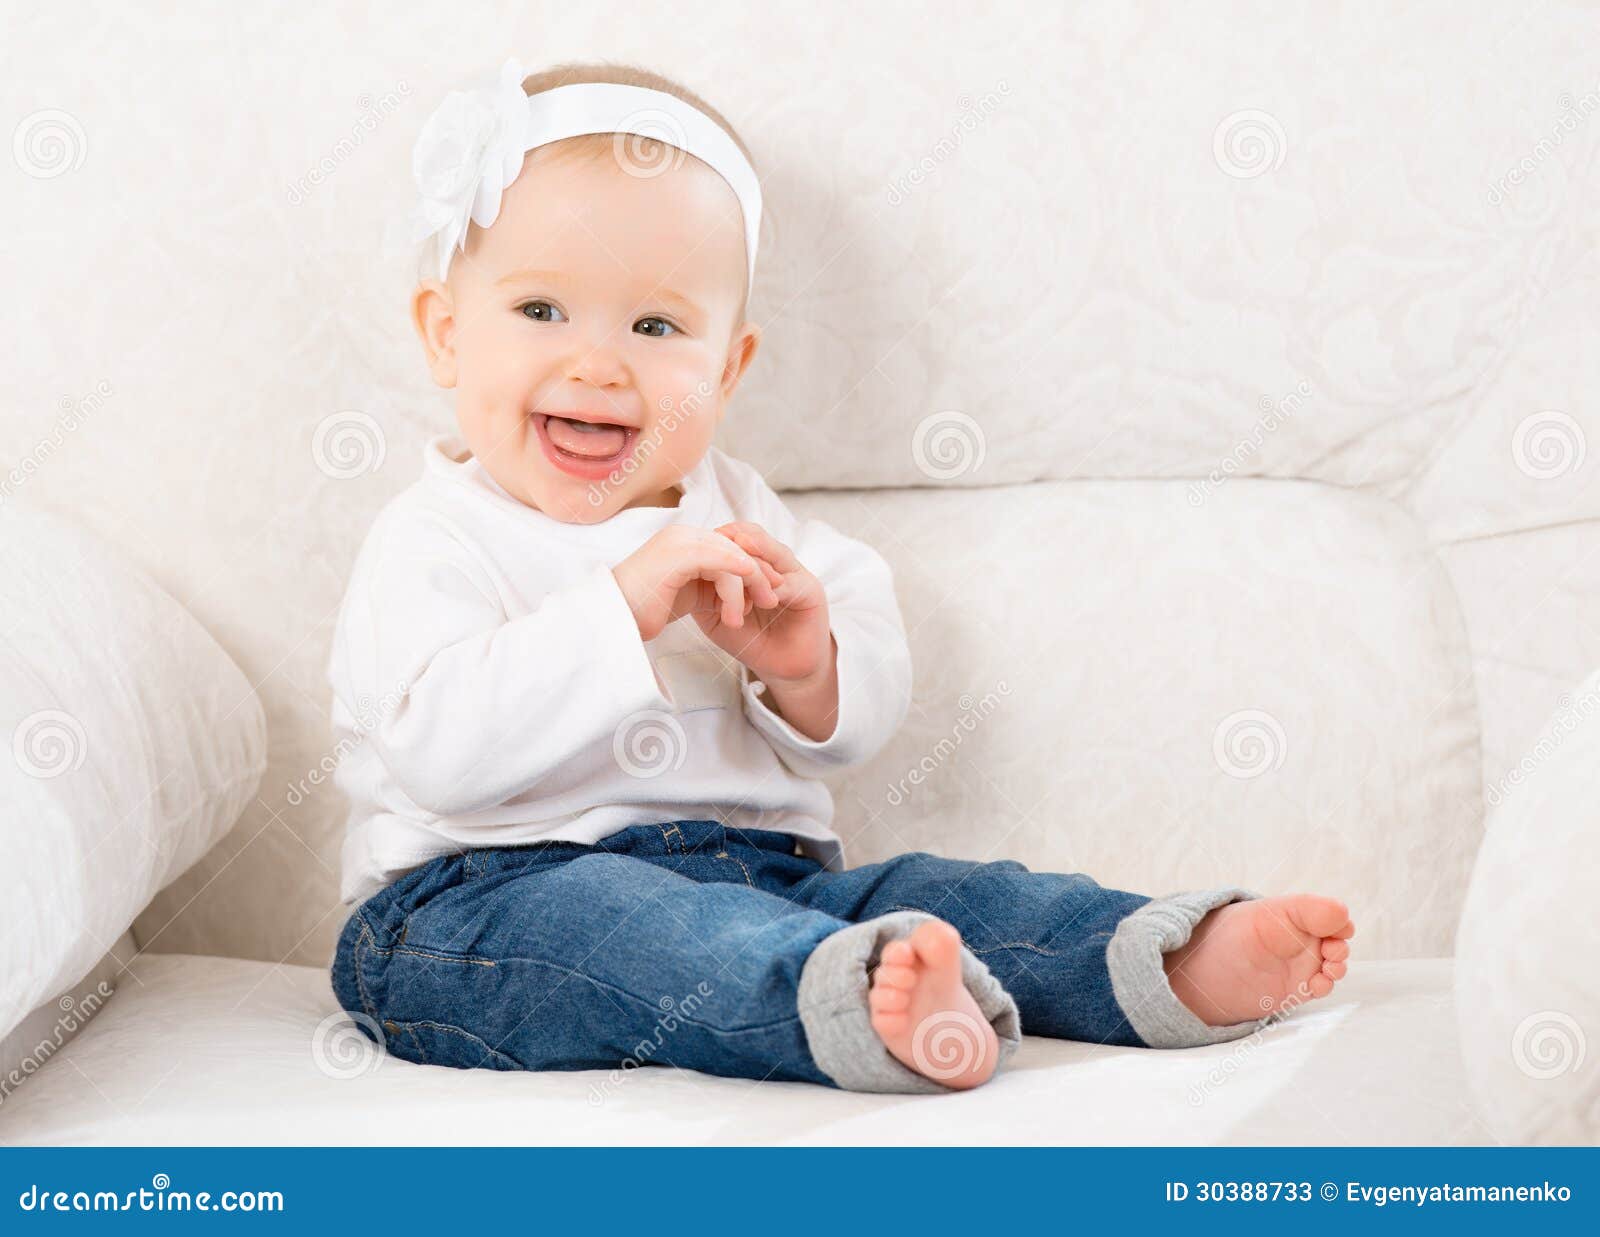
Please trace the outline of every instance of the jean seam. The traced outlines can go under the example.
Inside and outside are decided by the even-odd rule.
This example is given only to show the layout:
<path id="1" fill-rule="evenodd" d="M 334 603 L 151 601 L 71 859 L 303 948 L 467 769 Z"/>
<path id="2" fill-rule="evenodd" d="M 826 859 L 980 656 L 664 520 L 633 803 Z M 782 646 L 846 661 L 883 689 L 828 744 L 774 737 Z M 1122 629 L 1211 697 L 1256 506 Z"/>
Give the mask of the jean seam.
<path id="1" fill-rule="evenodd" d="M 394 1022 L 397 1027 L 406 1030 L 418 1047 L 419 1054 L 427 1061 L 427 1054 L 415 1032 L 415 1027 L 425 1027 L 459 1036 L 469 1041 L 484 1052 L 487 1056 L 498 1058 L 517 1068 L 522 1068 L 521 1064 L 514 1058 L 494 1047 L 480 1037 L 462 1027 L 429 1019 L 423 1019 L 410 1022 Z"/>
<path id="2" fill-rule="evenodd" d="M 1052 957 L 1058 956 L 1057 952 L 1030 942 L 1005 942 L 980 948 L 975 947 L 963 941 L 971 953 L 979 955 L 1004 949 L 1022 949 L 1031 950 L 1042 955 Z M 928 914 L 935 914 L 925 908 L 906 906 L 902 904 L 892 904 L 889 909 L 916 911 Z"/>
<path id="3" fill-rule="evenodd" d="M 389 1026 L 402 1030 L 408 1035 L 422 1063 L 431 1065 L 425 1048 L 420 1040 L 416 1035 L 410 1023 L 397 1022 L 390 1020 Z"/>
<path id="4" fill-rule="evenodd" d="M 397 945 L 385 949 L 372 945 L 370 952 L 392 956 L 400 954 L 465 965 L 474 965 L 490 967 L 497 965 L 496 960 L 476 957 L 468 955 L 443 953 L 411 947 L 403 948 Z"/>
<path id="5" fill-rule="evenodd" d="M 756 887 L 748 868 L 742 861 L 725 850 L 717 852 L 717 858 L 727 859 L 738 865 L 741 870 L 748 885 L 753 888 Z"/>
<path id="6" fill-rule="evenodd" d="M 359 998 L 366 1016 L 376 1021 L 377 1017 L 376 1007 L 366 989 L 362 973 L 361 959 L 363 942 L 367 945 L 369 952 L 376 948 L 365 917 L 360 917 L 361 927 L 360 937 L 352 950 L 352 961 Z"/>

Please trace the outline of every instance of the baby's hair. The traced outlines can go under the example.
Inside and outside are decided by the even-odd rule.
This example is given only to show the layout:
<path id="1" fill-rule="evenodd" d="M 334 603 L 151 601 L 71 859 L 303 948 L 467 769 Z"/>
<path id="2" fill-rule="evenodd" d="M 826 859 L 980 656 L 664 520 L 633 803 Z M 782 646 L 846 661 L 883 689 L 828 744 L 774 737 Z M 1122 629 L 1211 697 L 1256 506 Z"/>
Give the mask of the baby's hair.
<path id="1" fill-rule="evenodd" d="M 666 76 L 635 65 L 613 62 L 566 62 L 527 76 L 522 82 L 525 95 L 531 96 L 566 85 L 598 83 L 635 86 L 669 94 L 691 105 L 709 117 L 728 134 L 754 168 L 754 160 L 746 143 L 726 118 L 699 95 Z M 595 159 L 616 157 L 615 134 L 590 134 L 568 138 L 553 144 L 546 158 L 557 161 L 568 158 Z M 628 135 L 629 148 L 644 165 L 653 166 L 667 155 L 668 146 L 656 139 L 641 135 Z M 747 279 L 735 325 L 745 321 L 751 290 Z"/>
<path id="2" fill-rule="evenodd" d="M 610 84 L 636 86 L 669 94 L 705 113 L 727 133 L 754 167 L 754 159 L 742 138 L 722 114 L 697 94 L 669 78 L 638 66 L 611 62 L 570 62 L 557 65 L 526 77 L 523 82 L 524 94 L 531 96 L 566 85 L 581 84 Z M 613 150 L 613 135 L 593 134 L 566 139 L 556 144 L 563 155 L 569 152 L 593 157 L 608 154 Z M 633 139 L 641 144 L 646 157 L 659 154 L 656 139 L 640 136 Z"/>

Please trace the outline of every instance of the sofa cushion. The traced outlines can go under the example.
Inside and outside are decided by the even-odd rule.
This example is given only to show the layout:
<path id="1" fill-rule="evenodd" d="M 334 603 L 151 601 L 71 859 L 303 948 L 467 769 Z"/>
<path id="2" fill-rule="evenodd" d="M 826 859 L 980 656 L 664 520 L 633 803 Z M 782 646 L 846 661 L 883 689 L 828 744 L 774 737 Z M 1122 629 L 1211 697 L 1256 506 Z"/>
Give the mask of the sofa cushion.
<path id="1" fill-rule="evenodd" d="M 1516 764 L 1488 788 L 1487 798 L 1493 806 L 1460 926 L 1457 1008 L 1468 1079 L 1485 1120 L 1506 1143 L 1600 1143 L 1600 1009 L 1600 923 L 1594 908 L 1600 865 L 1600 674 L 1596 673 L 1565 694 L 1562 707 Z"/>
<path id="2" fill-rule="evenodd" d="M 1333 995 L 1242 1041 L 1180 1051 L 1110 1047 L 1025 1036 L 1016 1054 L 993 1082 L 957 1098 L 847 1092 L 806 1083 L 754 1082 L 668 1068 L 533 1072 L 461 1069 L 414 1064 L 380 1052 L 335 1002 L 325 970 L 215 957 L 144 954 L 112 1004 L 7 1103 L 0 1145 L 72 1144 L 383 1145 L 1118 1144 L 1454 1144 L 1492 1141 L 1466 1101 L 1451 1009 L 1449 961 L 1390 962 L 1354 969 Z"/>
<path id="3" fill-rule="evenodd" d="M 1086 872 L 1107 885 L 1152 894 L 1237 883 L 1264 893 L 1315 890 L 1345 898 L 1353 910 L 1360 958 L 1448 955 L 1481 829 L 1477 719 L 1467 643 L 1450 585 L 1408 514 L 1375 496 L 1314 483 L 1235 479 L 1196 499 L 1190 481 L 1044 483 L 963 491 L 815 492 L 793 496 L 797 514 L 819 516 L 878 547 L 891 564 L 914 655 L 914 702 L 906 723 L 880 756 L 836 780 L 837 819 L 852 864 L 920 848 L 970 859 L 1017 858 L 1035 867 Z"/>
<path id="4" fill-rule="evenodd" d="M 259 785 L 265 755 L 265 724 L 260 702 L 238 667 L 181 605 L 115 552 L 68 521 L 21 503 L 0 506 L 0 752 L 0 857 L 9 879 L 0 906 L 0 1036 L 38 1005 L 73 986 L 125 931 L 145 904 L 229 830 Z"/>

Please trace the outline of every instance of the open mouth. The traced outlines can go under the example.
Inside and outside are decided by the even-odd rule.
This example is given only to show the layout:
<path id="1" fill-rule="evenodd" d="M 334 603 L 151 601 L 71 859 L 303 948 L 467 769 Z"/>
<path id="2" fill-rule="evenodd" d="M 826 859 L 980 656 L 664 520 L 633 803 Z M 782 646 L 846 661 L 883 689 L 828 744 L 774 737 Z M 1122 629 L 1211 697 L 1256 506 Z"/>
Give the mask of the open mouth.
<path id="1" fill-rule="evenodd" d="M 572 475 L 587 479 L 602 479 L 616 469 L 633 449 L 639 434 L 638 428 L 617 423 L 537 412 L 534 417 L 536 431 L 547 458 L 560 469 Z"/>

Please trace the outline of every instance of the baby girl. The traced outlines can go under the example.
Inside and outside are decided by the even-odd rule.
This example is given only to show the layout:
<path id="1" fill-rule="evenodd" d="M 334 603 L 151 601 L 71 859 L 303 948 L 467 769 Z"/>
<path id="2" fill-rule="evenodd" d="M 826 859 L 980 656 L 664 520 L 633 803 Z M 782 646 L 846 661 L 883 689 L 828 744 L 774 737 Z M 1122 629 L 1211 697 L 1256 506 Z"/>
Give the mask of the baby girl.
<path id="1" fill-rule="evenodd" d="M 909 709 L 912 667 L 890 569 L 873 549 L 819 520 L 797 518 L 755 469 L 712 446 L 713 433 L 757 351 L 762 331 L 746 318 L 762 202 L 746 146 L 715 109 L 672 81 L 628 67 L 569 65 L 529 76 L 512 60 L 492 88 L 450 95 L 424 128 L 414 158 L 428 262 L 410 305 L 433 381 L 454 391 L 458 432 L 427 443 L 421 478 L 383 508 L 362 547 L 342 606 L 330 662 L 340 785 L 351 801 L 341 894 L 351 909 L 331 965 L 336 995 L 368 1033 L 406 1060 L 465 1068 L 579 1070 L 663 1063 L 736 1078 L 801 1080 L 861 1091 L 939 1092 L 982 1085 L 1014 1054 L 1022 1032 L 1125 1046 L 1179 1047 L 1239 1038 L 1343 978 L 1353 927 L 1341 902 L 1312 894 L 1264 898 L 1234 887 L 1155 898 L 1103 888 L 1089 877 L 914 853 L 847 869 L 823 775 L 869 760 L 891 737 Z"/>

